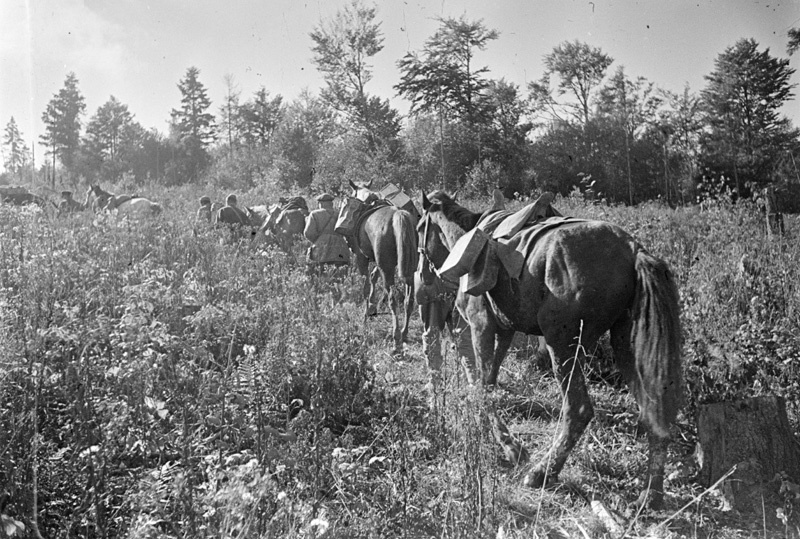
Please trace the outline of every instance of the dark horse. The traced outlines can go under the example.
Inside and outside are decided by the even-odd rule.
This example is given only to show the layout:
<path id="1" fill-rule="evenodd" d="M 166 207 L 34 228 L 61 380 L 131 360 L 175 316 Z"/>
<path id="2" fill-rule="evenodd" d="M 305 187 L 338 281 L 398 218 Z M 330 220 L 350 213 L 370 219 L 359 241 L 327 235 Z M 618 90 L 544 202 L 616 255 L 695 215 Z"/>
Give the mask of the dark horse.
<path id="1" fill-rule="evenodd" d="M 378 276 L 382 278 L 385 292 L 390 301 L 393 318 L 393 334 L 396 354 L 401 354 L 407 335 L 410 319 L 413 309 L 413 296 L 414 274 L 418 261 L 417 240 L 414 228 L 414 220 L 410 213 L 395 206 L 387 204 L 379 207 L 358 221 L 358 226 L 353 235 L 348 238 L 348 243 L 355 255 L 356 265 L 360 273 L 365 276 L 364 291 L 366 302 L 365 318 L 369 316 L 371 307 L 375 302 Z M 402 327 L 399 323 L 400 302 L 393 292 L 396 270 L 404 287 L 404 317 Z M 352 197 L 365 201 L 378 198 L 376 194 L 369 190 L 369 186 L 360 186 L 350 181 L 353 190 Z M 376 263 L 377 271 L 369 272 L 369 262 Z"/>
<path id="2" fill-rule="evenodd" d="M 295 239 L 303 235 L 306 219 L 309 213 L 305 200 L 300 197 L 294 197 L 289 200 L 282 199 L 279 203 L 266 208 L 266 213 L 261 222 L 253 222 L 258 228 L 256 235 L 256 242 L 273 240 L 283 251 L 290 251 L 294 243 Z M 248 208 L 248 214 L 255 213 L 255 209 Z"/>
<path id="3" fill-rule="evenodd" d="M 525 486 L 538 487 L 555 482 L 571 451 L 594 415 L 583 373 L 585 350 L 591 350 L 601 335 L 610 330 L 615 362 L 635 396 L 640 410 L 640 420 L 649 433 L 648 487 L 642 494 L 652 507 L 659 507 L 663 500 L 663 475 L 669 431 L 682 402 L 681 339 L 678 292 L 672 275 L 666 264 L 652 256 L 620 227 L 602 221 L 574 221 L 548 230 L 524 254 L 524 265 L 519 279 L 512 278 L 501 266 L 495 286 L 484 295 L 472 296 L 459 289 L 456 305 L 470 325 L 475 356 L 480 359 L 484 384 L 495 384 L 499 370 L 515 331 L 544 337 L 563 396 L 560 430 L 549 451 L 524 478 Z M 481 215 L 460 206 L 444 193 L 435 191 L 429 198 L 423 195 L 424 215 L 418 226 L 422 251 L 436 266 L 460 237 L 477 225 Z M 508 454 L 525 461 L 525 450 L 513 438 L 500 436 Z"/>

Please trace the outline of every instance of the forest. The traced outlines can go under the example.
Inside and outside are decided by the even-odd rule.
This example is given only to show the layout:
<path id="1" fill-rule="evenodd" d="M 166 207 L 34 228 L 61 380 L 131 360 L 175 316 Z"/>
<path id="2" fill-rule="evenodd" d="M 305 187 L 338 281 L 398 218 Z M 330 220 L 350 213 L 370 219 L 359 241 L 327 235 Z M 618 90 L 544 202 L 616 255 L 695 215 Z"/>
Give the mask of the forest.
<path id="1" fill-rule="evenodd" d="M 162 204 L 163 213 L 139 222 L 85 210 L 58 216 L 51 207 L 0 205 L 0 537 L 259 538 L 621 538 L 800 537 L 800 482 L 794 462 L 731 506 L 732 482 L 711 486 L 701 480 L 699 412 L 707 406 L 761 397 L 780 397 L 789 436 L 800 437 L 800 219 L 797 214 L 799 132 L 779 111 L 794 98 L 789 62 L 745 37 L 719 53 L 704 89 L 673 94 L 626 72 L 601 50 L 579 40 L 559 43 L 545 57 L 546 76 L 525 88 L 490 78 L 488 67 L 474 65 L 474 55 L 499 37 L 496 31 L 468 18 L 444 19 L 422 48 L 397 60 L 397 94 L 412 105 L 405 118 L 383 97 L 370 94 L 371 59 L 383 46 L 377 11 L 357 0 L 314 28 L 312 54 L 326 86 L 289 101 L 264 89 L 242 97 L 232 76 L 224 103 L 211 104 L 198 67 L 187 68 L 167 135 L 145 127 L 113 96 L 88 118 L 77 74 L 70 73 L 43 113 L 45 159 L 36 162 L 13 117 L 5 125 L 2 184 L 21 185 L 51 200 L 59 189 L 82 194 L 94 182 L 117 193 L 138 193 Z M 670 433 L 663 511 L 637 503 L 648 459 L 636 403 L 614 366 L 609 339 L 601 339 L 584 371 L 596 412 L 555 486 L 535 490 L 521 486 L 522 469 L 503 466 L 484 413 L 489 402 L 536 459 L 547 453 L 565 405 L 548 361 L 542 362 L 536 339 L 517 334 L 492 392 L 469 384 L 452 348 L 445 346 L 441 384 L 433 395 L 422 347 L 420 317 L 415 314 L 402 360 L 391 354 L 391 331 L 385 315 L 364 319 L 363 279 L 354 268 L 336 278 L 307 271 L 305 241 L 288 250 L 231 241 L 230 231 L 194 221 L 199 196 L 236 193 L 244 204 L 275 203 L 281 195 L 349 194 L 348 180 L 400 185 L 421 209 L 421 193 L 444 188 L 475 212 L 488 208 L 492 189 L 503 189 L 509 209 L 518 209 L 545 190 L 556 193 L 552 206 L 565 215 L 617 224 L 669 266 L 679 290 L 685 403 Z M 767 228 L 759 195 L 769 185 L 779 191 L 786 229 L 777 234 Z M 800 47 L 800 31 L 787 35 L 787 55 Z"/>
<path id="2" fill-rule="evenodd" d="M 30 146 L 12 116 L 3 133 L 4 182 L 70 186 L 95 182 L 123 183 L 130 186 L 199 184 L 244 192 L 254 188 L 340 192 L 343 179 L 388 181 L 411 191 L 439 188 L 482 196 L 498 185 L 510 197 L 540 189 L 565 195 L 576 189 L 595 199 L 630 205 L 660 198 L 673 206 L 730 191 L 736 197 L 748 197 L 769 183 L 791 191 L 798 182 L 798 129 L 779 111 L 795 97 L 789 60 L 745 37 L 719 53 L 704 88 L 671 92 L 627 71 L 599 48 L 576 40 L 557 44 L 543 58 L 544 76 L 522 88 L 501 78 L 493 79 L 487 66 L 476 65 L 475 54 L 492 46 L 499 32 L 467 17 L 442 19 L 422 48 L 397 59 L 396 97 L 410 104 L 409 113 L 403 118 L 386 97 L 370 94 L 371 58 L 384 47 L 377 9 L 356 1 L 317 25 L 311 33 L 313 62 L 326 84 L 316 92 L 308 89 L 291 101 L 262 87 L 252 95 L 242 96 L 233 74 L 226 76 L 226 92 L 222 103 L 211 103 L 197 66 L 188 67 L 178 86 L 181 101 L 171 110 L 167 135 L 140 125 L 129 107 L 112 96 L 94 112 L 87 111 L 78 75 L 70 72 L 40 117 L 46 129 L 38 143 L 47 149 L 34 172 Z M 797 29 L 787 34 L 787 54 L 797 50 Z"/>

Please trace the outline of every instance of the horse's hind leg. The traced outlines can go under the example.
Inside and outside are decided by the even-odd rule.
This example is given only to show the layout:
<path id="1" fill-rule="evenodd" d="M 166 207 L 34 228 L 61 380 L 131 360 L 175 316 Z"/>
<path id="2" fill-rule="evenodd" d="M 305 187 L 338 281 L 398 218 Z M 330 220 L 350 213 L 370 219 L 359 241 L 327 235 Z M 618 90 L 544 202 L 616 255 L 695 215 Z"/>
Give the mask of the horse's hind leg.
<path id="1" fill-rule="evenodd" d="M 497 328 L 496 333 L 496 339 L 492 365 L 488 367 L 484 365 L 484 382 L 489 385 L 496 385 L 499 374 L 499 370 L 511 344 L 515 333 L 514 330 L 505 330 Z"/>
<path id="2" fill-rule="evenodd" d="M 401 355 L 403 351 L 403 344 L 405 328 L 400 326 L 400 315 L 402 299 L 398 297 L 399 292 L 395 291 L 393 273 L 381 270 L 384 286 L 384 292 L 389 300 L 392 319 L 392 333 L 395 346 L 394 351 L 394 355 Z"/>
<path id="3" fill-rule="evenodd" d="M 407 337 L 410 319 L 412 315 L 414 307 L 414 300 L 413 285 L 407 284 L 403 286 L 404 296 L 404 304 L 405 308 L 404 317 L 404 321 L 401 332 L 402 342 L 407 342 Z"/>
<path id="4" fill-rule="evenodd" d="M 664 468 L 666 464 L 668 440 L 655 434 L 649 425 L 645 423 L 648 434 L 648 481 L 639 498 L 640 503 L 648 503 L 651 508 L 659 509 L 663 503 Z M 628 384 L 630 390 L 635 396 L 639 392 L 637 387 L 638 379 L 635 364 L 635 358 L 631 345 L 630 337 L 632 329 L 632 322 L 626 314 L 612 326 L 610 334 L 615 363 Z"/>
<path id="5" fill-rule="evenodd" d="M 571 451 L 577 443 L 586 427 L 593 417 L 594 412 L 586 386 L 582 368 L 585 361 L 582 346 L 577 349 L 571 342 L 571 335 L 559 340 L 547 335 L 546 337 L 555 375 L 560 384 L 563 399 L 559 432 L 547 454 L 523 480 L 525 486 L 537 488 L 555 482 Z M 594 342 L 586 342 L 587 347 Z"/>
<path id="6" fill-rule="evenodd" d="M 363 294 L 366 302 L 365 311 L 365 320 L 369 318 L 372 315 L 377 315 L 378 311 L 377 300 L 377 295 L 379 292 L 377 281 L 380 276 L 377 266 L 370 271 L 367 268 L 363 288 Z"/>

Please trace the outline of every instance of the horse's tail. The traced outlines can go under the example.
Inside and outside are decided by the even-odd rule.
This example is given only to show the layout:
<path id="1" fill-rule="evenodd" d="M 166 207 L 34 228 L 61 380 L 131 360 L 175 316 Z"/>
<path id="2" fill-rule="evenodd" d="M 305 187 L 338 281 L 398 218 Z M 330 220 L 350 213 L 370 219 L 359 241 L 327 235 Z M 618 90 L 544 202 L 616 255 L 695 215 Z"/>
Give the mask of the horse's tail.
<path id="1" fill-rule="evenodd" d="M 398 268 L 401 278 L 406 285 L 413 285 L 414 279 L 414 275 L 417 265 L 417 238 L 413 221 L 410 214 L 404 210 L 394 211 L 393 219 L 393 229 L 396 241 Z"/>
<path id="2" fill-rule="evenodd" d="M 672 273 L 666 263 L 654 257 L 640 248 L 636 256 L 635 267 L 637 278 L 633 309 L 631 342 L 635 358 L 635 378 L 633 386 L 640 410 L 640 418 L 650 427 L 654 434 L 665 437 L 683 402 L 683 382 L 681 360 L 681 333 L 678 291 Z"/>

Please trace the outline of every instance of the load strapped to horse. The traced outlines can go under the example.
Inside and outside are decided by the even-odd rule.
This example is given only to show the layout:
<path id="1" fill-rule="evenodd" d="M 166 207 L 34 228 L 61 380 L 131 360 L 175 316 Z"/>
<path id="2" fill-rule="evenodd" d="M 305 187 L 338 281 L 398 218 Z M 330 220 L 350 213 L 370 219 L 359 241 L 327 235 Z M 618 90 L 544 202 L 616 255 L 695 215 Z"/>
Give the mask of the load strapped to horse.
<path id="1" fill-rule="evenodd" d="M 350 181 L 353 193 L 342 205 L 335 227 L 335 232 L 344 235 L 351 250 L 355 256 L 357 269 L 365 276 L 364 293 L 366 300 L 365 319 L 377 311 L 377 281 L 380 276 L 383 280 L 385 296 L 389 299 L 392 313 L 395 354 L 402 354 L 403 344 L 407 337 L 409 321 L 413 308 L 413 291 L 414 273 L 417 263 L 417 240 L 414 227 L 418 213 L 411 200 L 390 183 L 383 190 L 390 194 L 386 197 L 370 190 L 371 183 L 365 186 L 360 186 Z M 402 297 L 397 297 L 393 289 L 396 271 L 404 287 Z M 404 316 L 402 326 L 399 322 L 400 304 L 404 304 Z M 369 263 L 375 263 L 375 270 L 369 271 Z M 402 203 L 404 207 L 398 207 L 395 203 Z"/>
<path id="2" fill-rule="evenodd" d="M 90 185 L 86 192 L 86 196 L 83 208 L 91 208 L 95 213 L 103 211 L 116 213 L 120 217 L 128 217 L 134 219 L 154 217 L 160 215 L 163 210 L 161 204 L 154 202 L 147 198 L 142 197 L 136 194 L 132 195 L 128 194 L 116 195 L 110 192 L 104 190 L 98 185 Z"/>
<path id="3" fill-rule="evenodd" d="M 549 451 L 524 477 L 524 485 L 538 487 L 555 482 L 571 451 L 594 415 L 584 376 L 585 350 L 592 350 L 600 336 L 610 330 L 615 362 L 640 406 L 640 421 L 649 433 L 648 479 L 642 495 L 656 508 L 663 500 L 663 477 L 669 430 L 682 403 L 681 336 L 677 288 L 668 265 L 652 256 L 622 228 L 606 222 L 559 217 L 551 207 L 552 195 L 547 194 L 519 212 L 475 213 L 459 205 L 445 193 L 437 192 L 423 198 L 424 215 L 418 226 L 422 254 L 433 264 L 437 260 L 442 279 L 459 279 L 456 307 L 469 324 L 477 365 L 472 365 L 471 379 L 480 378 L 486 385 L 496 385 L 499 369 L 516 331 L 544 337 L 563 396 L 560 430 Z M 496 436 L 511 463 L 524 462 L 529 455 L 494 412 L 488 411 Z"/>
<path id="4" fill-rule="evenodd" d="M 30 192 L 27 188 L 19 186 L 0 186 L 0 203 L 7 203 L 19 206 L 34 204 L 44 208 L 45 200 L 41 197 Z"/>
<path id="5" fill-rule="evenodd" d="M 309 213 L 309 209 L 304 197 L 296 196 L 287 198 L 280 197 L 278 203 L 269 207 L 266 217 L 260 225 L 255 238 L 256 242 L 269 241 L 274 241 L 278 246 L 287 251 L 291 249 L 295 238 L 302 235 L 305 225 L 305 220 Z"/>

